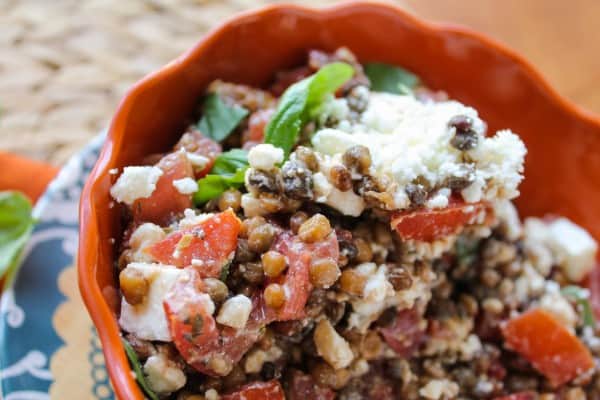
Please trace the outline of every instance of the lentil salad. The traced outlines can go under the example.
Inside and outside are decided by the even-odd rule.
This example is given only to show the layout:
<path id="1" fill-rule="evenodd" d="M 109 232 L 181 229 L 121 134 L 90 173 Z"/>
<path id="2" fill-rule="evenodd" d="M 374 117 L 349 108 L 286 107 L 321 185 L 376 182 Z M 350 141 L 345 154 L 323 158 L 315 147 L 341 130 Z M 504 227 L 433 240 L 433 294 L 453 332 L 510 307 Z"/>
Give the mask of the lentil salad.
<path id="1" fill-rule="evenodd" d="M 111 196 L 123 206 L 126 224 L 117 265 L 122 302 L 119 321 L 139 383 L 150 398 L 195 399 L 441 399 L 464 398 L 517 399 L 600 398 L 600 380 L 596 363 L 600 348 L 589 291 L 581 286 L 595 266 L 597 244 L 586 231 L 564 218 L 528 218 L 522 222 L 510 200 L 518 196 L 526 148 L 509 129 L 490 134 L 475 110 L 423 86 L 415 75 L 400 68 L 376 63 L 361 65 L 347 48 L 331 53 L 311 51 L 305 66 L 278 73 L 268 90 L 219 81 L 210 84 L 196 119 L 169 153 L 149 156 L 146 164 L 117 170 Z"/>

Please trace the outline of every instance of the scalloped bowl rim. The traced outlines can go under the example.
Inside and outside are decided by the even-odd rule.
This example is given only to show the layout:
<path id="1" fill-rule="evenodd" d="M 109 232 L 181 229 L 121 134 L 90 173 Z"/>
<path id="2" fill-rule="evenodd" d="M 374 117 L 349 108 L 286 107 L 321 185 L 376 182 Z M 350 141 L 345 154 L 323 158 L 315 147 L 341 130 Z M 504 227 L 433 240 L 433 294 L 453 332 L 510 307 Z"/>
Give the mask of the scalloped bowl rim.
<path id="1" fill-rule="evenodd" d="M 134 102 L 142 89 L 186 67 L 195 54 L 211 43 L 219 40 L 221 35 L 234 25 L 273 12 L 303 12 L 319 18 L 327 18 L 329 15 L 351 9 L 381 8 L 393 13 L 398 18 L 408 22 L 422 31 L 452 34 L 470 38 L 480 42 L 483 46 L 492 48 L 523 68 L 529 79 L 539 85 L 552 101 L 575 118 L 589 122 L 600 128 L 600 118 L 570 101 L 558 93 L 532 64 L 515 51 L 495 40 L 467 28 L 449 23 L 441 23 L 427 22 L 393 4 L 375 1 L 351 1 L 320 8 L 283 3 L 270 5 L 236 14 L 204 35 L 196 45 L 163 67 L 140 80 L 128 90 L 118 107 L 110 126 L 106 140 L 96 164 L 87 180 L 81 197 L 80 210 L 80 239 L 79 247 L 78 278 L 81 295 L 97 329 L 102 344 L 108 344 L 119 335 L 118 326 L 108 305 L 95 279 L 96 264 L 89 243 L 94 238 L 94 244 L 98 243 L 94 209 L 89 200 L 95 183 L 98 177 L 105 173 L 113 156 L 113 147 L 119 146 L 123 138 L 119 131 Z M 117 395 L 122 398 L 144 399 L 131 374 L 123 348 L 123 346 L 103 346 L 107 368 Z"/>

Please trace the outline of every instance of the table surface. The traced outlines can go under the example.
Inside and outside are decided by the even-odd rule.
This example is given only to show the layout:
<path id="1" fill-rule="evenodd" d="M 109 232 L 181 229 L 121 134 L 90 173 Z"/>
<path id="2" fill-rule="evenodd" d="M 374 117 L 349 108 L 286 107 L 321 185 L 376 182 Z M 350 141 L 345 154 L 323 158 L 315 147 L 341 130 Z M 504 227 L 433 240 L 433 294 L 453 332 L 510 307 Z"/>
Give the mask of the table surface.
<path id="1" fill-rule="evenodd" d="M 143 75 L 159 67 L 195 43 L 200 35 L 226 17 L 238 11 L 273 2 L 262 0 L 127 0 L 88 0 L 77 2 L 62 0 L 47 2 L 35 0 L 0 0 L 2 10 L 0 17 L 0 148 L 60 165 L 107 124 L 125 90 Z M 600 113 L 600 44 L 596 30 L 600 19 L 600 0 L 502 0 L 403 0 L 395 2 L 426 19 L 466 25 L 504 42 L 530 59 L 561 93 L 585 108 Z M 313 5 L 333 4 L 333 0 L 297 1 Z"/>

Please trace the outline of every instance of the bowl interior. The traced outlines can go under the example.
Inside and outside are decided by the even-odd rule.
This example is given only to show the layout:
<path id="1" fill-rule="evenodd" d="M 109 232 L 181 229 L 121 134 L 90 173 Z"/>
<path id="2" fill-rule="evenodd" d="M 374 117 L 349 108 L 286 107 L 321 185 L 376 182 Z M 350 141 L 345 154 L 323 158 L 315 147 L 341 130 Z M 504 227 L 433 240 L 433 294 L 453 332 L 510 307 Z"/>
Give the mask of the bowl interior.
<path id="1" fill-rule="evenodd" d="M 342 45 L 350 48 L 362 62 L 379 61 L 400 65 L 416 72 L 428 86 L 447 91 L 450 96 L 476 108 L 492 130 L 510 128 L 521 136 L 529 150 L 526 165 L 526 179 L 521 187 L 523 193 L 517 202 L 521 215 L 563 214 L 589 229 L 596 238 L 600 237 L 600 123 L 558 97 L 532 69 L 517 56 L 487 40 L 458 28 L 440 28 L 421 23 L 390 6 L 367 4 L 351 4 L 321 11 L 292 6 L 276 6 L 237 17 L 215 31 L 188 53 L 134 87 L 123 102 L 114 118 L 104 150 L 85 191 L 82 203 L 82 243 L 80 253 L 83 259 L 80 269 L 83 295 L 104 340 L 114 340 L 118 331 L 114 317 L 118 306 L 113 266 L 114 250 L 110 237 L 118 240 L 122 228 L 119 208 L 110 206 L 109 189 L 113 178 L 108 171 L 112 168 L 135 164 L 149 153 L 166 150 L 180 136 L 205 88 L 214 79 L 264 86 L 272 79 L 275 71 L 300 64 L 310 48 L 332 50 Z M 125 398 L 135 398 L 140 395 L 129 377 L 115 377 L 113 351 L 105 345 L 107 362 L 118 393 Z M 97 305 L 103 301 L 88 292 L 94 290 L 95 285 L 108 305 Z"/>

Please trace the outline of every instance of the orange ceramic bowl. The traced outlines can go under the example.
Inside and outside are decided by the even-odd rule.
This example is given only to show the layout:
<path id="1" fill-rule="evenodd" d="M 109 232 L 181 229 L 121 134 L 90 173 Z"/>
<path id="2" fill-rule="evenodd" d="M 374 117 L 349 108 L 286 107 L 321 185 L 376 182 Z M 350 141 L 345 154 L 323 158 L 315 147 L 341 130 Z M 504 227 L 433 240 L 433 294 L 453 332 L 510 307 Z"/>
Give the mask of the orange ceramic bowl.
<path id="1" fill-rule="evenodd" d="M 311 47 L 332 50 L 346 45 L 363 61 L 379 61 L 404 66 L 418 74 L 429 87 L 446 90 L 450 96 L 475 107 L 493 130 L 510 127 L 521 136 L 529 150 L 526 165 L 526 178 L 517 204 L 522 215 L 563 214 L 586 228 L 600 240 L 600 120 L 576 107 L 558 95 L 530 64 L 504 46 L 463 28 L 425 23 L 394 6 L 367 2 L 354 2 L 323 9 L 314 9 L 289 5 L 276 5 L 238 15 L 211 32 L 187 53 L 141 81 L 130 90 L 118 108 L 99 159 L 84 189 L 80 206 L 79 282 L 81 293 L 100 336 L 109 373 L 118 397 L 125 399 L 143 399 L 133 378 L 122 346 L 117 322 L 118 300 L 114 262 L 116 255 L 113 238 L 119 238 L 123 228 L 118 207 L 110 208 L 111 169 L 139 163 L 145 155 L 170 148 L 181 134 L 198 100 L 209 83 L 216 78 L 259 86 L 267 84 L 276 71 L 298 65 Z"/>

